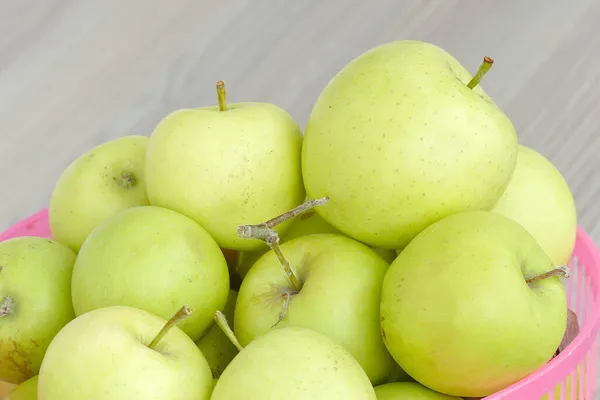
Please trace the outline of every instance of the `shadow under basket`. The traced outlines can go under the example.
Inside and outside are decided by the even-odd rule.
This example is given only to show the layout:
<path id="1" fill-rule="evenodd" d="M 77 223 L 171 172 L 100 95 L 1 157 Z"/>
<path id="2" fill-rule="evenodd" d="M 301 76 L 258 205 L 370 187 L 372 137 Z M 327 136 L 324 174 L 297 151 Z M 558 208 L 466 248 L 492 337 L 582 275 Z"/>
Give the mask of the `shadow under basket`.
<path id="1" fill-rule="evenodd" d="M 569 308 L 577 314 L 579 325 L 579 332 L 576 338 L 557 356 L 533 374 L 499 392 L 485 398 L 485 400 L 534 400 L 538 399 L 551 400 L 594 400 L 598 360 L 598 331 L 600 327 L 600 294 L 599 290 L 600 276 L 600 252 L 592 240 L 581 227 L 578 227 L 575 248 L 569 266 L 573 274 L 565 283 Z M 25 236 L 51 237 L 48 221 L 48 212 L 46 209 L 24 219 L 0 234 L 0 242 L 11 238 Z"/>

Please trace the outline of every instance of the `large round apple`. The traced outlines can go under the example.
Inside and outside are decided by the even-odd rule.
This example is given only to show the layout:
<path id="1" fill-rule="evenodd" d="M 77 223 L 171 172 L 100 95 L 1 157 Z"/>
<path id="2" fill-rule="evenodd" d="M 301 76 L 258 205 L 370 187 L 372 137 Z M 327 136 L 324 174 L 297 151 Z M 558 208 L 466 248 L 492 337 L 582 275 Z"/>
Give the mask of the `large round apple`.
<path id="1" fill-rule="evenodd" d="M 105 219 L 119 211 L 130 207 L 148 204 L 144 180 L 144 162 L 148 136 L 128 135 L 102 144 L 81 155 L 66 168 L 57 181 L 53 190 L 48 211 L 49 223 L 53 238 L 70 247 L 73 251 L 77 252 L 94 227 Z"/>
<path id="2" fill-rule="evenodd" d="M 290 327 L 271 331 L 257 339 L 241 350 L 224 371 L 214 389 L 210 400 L 230 400 L 234 399 L 255 400 L 274 399 L 297 400 L 376 400 L 374 390 L 365 373 L 357 362 L 344 347 L 336 343 L 326 336 L 310 329 Z"/>
<path id="3" fill-rule="evenodd" d="M 37 374 L 48 345 L 61 328 L 75 317 L 71 299 L 71 277 L 76 255 L 67 247 L 55 241 L 37 237 L 18 237 L 0 243 L 0 380 L 16 384 L 20 383 Z"/>
<path id="4" fill-rule="evenodd" d="M 199 225 L 189 218 L 174 211 L 154 206 L 141 206 L 122 211 L 100 224 L 85 241 L 75 263 L 72 279 L 73 306 L 77 315 L 99 308 L 116 305 L 132 306 L 151 312 L 163 318 L 169 318 L 181 304 L 187 304 L 195 310 L 193 315 L 181 323 L 180 328 L 196 341 L 213 323 L 214 311 L 223 309 L 229 293 L 229 273 L 225 259 L 219 247 L 208 233 Z"/>
<path id="5" fill-rule="evenodd" d="M 147 193 L 151 204 L 172 209 L 190 217 L 203 226 L 221 247 L 240 251 L 255 250 L 265 245 L 259 241 L 245 240 L 238 237 L 235 231 L 238 225 L 255 223 L 266 220 L 302 203 L 305 196 L 302 180 L 300 158 L 302 143 L 302 133 L 293 118 L 281 108 L 267 103 L 234 103 L 226 105 L 223 85 L 219 85 L 219 106 L 178 110 L 165 117 L 154 130 L 149 141 L 146 162 Z M 282 233 L 289 227 L 287 223 L 277 228 Z"/>
<path id="6" fill-rule="evenodd" d="M 380 330 L 379 310 L 381 287 L 388 265 L 380 255 L 366 245 L 340 234 L 316 234 L 299 237 L 284 243 L 279 247 L 302 285 L 300 290 L 292 286 L 274 252 L 270 251 L 261 257 L 250 270 L 243 281 L 239 292 L 234 315 L 234 331 L 243 346 L 272 329 L 290 326 L 309 328 L 327 335 L 346 348 L 361 365 L 373 383 L 380 383 L 386 380 L 393 370 L 394 362 L 383 343 Z"/>
<path id="7" fill-rule="evenodd" d="M 508 386 L 537 370 L 550 360 L 561 342 L 566 326 L 567 307 L 565 289 L 558 275 L 564 270 L 555 267 L 536 241 L 521 225 L 499 214 L 485 211 L 473 211 L 452 215 L 428 227 L 407 246 L 390 266 L 383 282 L 381 306 L 381 327 L 386 346 L 400 366 L 417 381 L 438 392 L 462 397 L 485 397 Z"/>
<path id="8" fill-rule="evenodd" d="M 62 329 L 52 342 L 43 361 L 39 376 L 38 393 L 40 400 L 131 400 L 135 399 L 154 400 L 208 400 L 213 386 L 211 372 L 206 360 L 193 341 L 175 325 L 164 331 L 168 325 L 165 320 L 143 310 L 121 306 L 114 306 L 92 311 L 78 317 Z"/>
<path id="9" fill-rule="evenodd" d="M 306 127 L 302 156 L 303 176 L 308 198 L 330 197 L 329 204 L 315 209 L 325 220 L 346 234 L 372 246 L 393 249 L 403 248 L 412 238 L 430 224 L 448 215 L 461 211 L 489 209 L 497 202 L 509 182 L 517 157 L 517 136 L 511 121 L 481 88 L 464 67 L 448 53 L 432 44 L 408 40 L 384 44 L 361 55 L 339 72 L 325 88 L 315 104 Z M 484 66 L 492 62 L 487 57 Z"/>
<path id="10" fill-rule="evenodd" d="M 577 226 L 577 211 L 573 196 L 567 183 L 559 170 L 544 156 L 530 148 L 520 145 L 515 171 L 508 187 L 499 201 L 492 210 L 508 217 L 518 222 L 528 230 L 548 255 L 555 265 L 564 265 L 569 262 L 575 245 Z"/>

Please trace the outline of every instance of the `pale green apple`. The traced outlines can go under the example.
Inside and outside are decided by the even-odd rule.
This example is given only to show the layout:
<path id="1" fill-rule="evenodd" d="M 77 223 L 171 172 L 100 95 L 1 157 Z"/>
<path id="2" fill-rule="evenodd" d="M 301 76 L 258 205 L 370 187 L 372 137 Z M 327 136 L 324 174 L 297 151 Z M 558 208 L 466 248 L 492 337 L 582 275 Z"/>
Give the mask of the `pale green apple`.
<path id="1" fill-rule="evenodd" d="M 135 206 L 148 204 L 145 186 L 144 172 L 145 152 L 149 137 L 137 135 L 128 135 L 102 144 L 82 154 L 65 169 L 55 184 L 50 200 L 48 212 L 49 223 L 53 238 L 70 247 L 73 251 L 77 252 L 86 238 L 95 226 L 108 217 L 123 209 Z"/>
<path id="2" fill-rule="evenodd" d="M 212 372 L 213 379 L 218 379 L 226 367 L 237 354 L 238 350 L 236 348 L 223 332 L 219 326 L 214 324 L 203 336 L 197 343 L 198 347 L 202 352 L 208 363 Z M 233 322 L 233 318 L 237 295 L 237 291 L 230 290 L 226 305 L 222 311 L 228 321 Z"/>
<path id="3" fill-rule="evenodd" d="M 395 383 L 389 383 L 375 387 L 375 392 L 378 400 L 461 400 L 461 398 L 443 394 L 434 391 L 416 382 L 399 382 Z"/>
<path id="4" fill-rule="evenodd" d="M 71 299 L 71 277 L 76 255 L 67 247 L 53 240 L 36 237 L 16 237 L 0 243 L 0 379 L 9 383 L 18 384 L 37 374 L 48 345 L 61 328 L 75 317 Z"/>
<path id="5" fill-rule="evenodd" d="M 511 121 L 479 86 L 470 89 L 467 85 L 472 75 L 451 55 L 434 45 L 418 41 L 405 40 L 383 44 L 364 53 L 345 66 L 326 86 L 314 106 L 306 127 L 302 155 L 303 176 L 308 198 L 330 197 L 329 203 L 315 209 L 326 221 L 346 234 L 371 246 L 392 249 L 402 248 L 424 228 L 450 214 L 471 210 L 488 210 L 497 202 L 508 184 L 516 163 L 517 151 L 517 136 Z"/>
<path id="6" fill-rule="evenodd" d="M 208 363 L 194 342 L 176 326 L 172 327 L 154 347 L 150 347 L 152 341 L 165 324 L 165 320 L 151 313 L 135 308 L 123 306 L 115 306 L 94 310 L 79 316 L 60 331 L 49 347 L 40 369 L 38 387 L 39 398 L 45 400 L 131 400 L 135 399 L 154 400 L 208 400 L 213 386 L 211 373 Z"/>
<path id="7" fill-rule="evenodd" d="M 258 240 L 247 240 L 238 237 L 236 231 L 238 225 L 259 223 L 301 204 L 305 196 L 301 173 L 300 159 L 302 143 L 302 134 L 298 125 L 286 111 L 272 104 L 251 102 L 236 103 L 225 105 L 223 100 L 223 110 L 216 106 L 174 111 L 159 122 L 152 134 L 148 146 L 146 165 L 147 193 L 151 204 L 176 210 L 195 220 L 207 230 L 221 247 L 234 250 L 245 251 L 258 249 L 264 244 Z M 290 226 L 286 223 L 276 229 L 282 233 Z"/>
<path id="8" fill-rule="evenodd" d="M 499 201 L 492 210 L 516 221 L 528 230 L 542 248 L 549 256 L 555 265 L 564 265 L 569 262 L 575 245 L 577 226 L 577 214 L 575 202 L 568 184 L 558 169 L 545 157 L 533 149 L 520 145 L 515 171 L 508 187 Z"/>
<path id="9" fill-rule="evenodd" d="M 38 398 L 37 393 L 38 375 L 35 375 L 22 383 L 9 392 L 3 399 L 6 400 L 37 400 Z"/>
<path id="10" fill-rule="evenodd" d="M 168 209 L 152 206 L 142 206 L 123 210 L 98 225 L 85 241 L 75 263 L 72 279 L 72 291 L 73 305 L 77 316 L 97 308 L 116 305 L 132 306 L 151 312 L 165 319 L 170 317 L 181 304 L 187 304 L 195 310 L 194 314 L 179 325 L 193 340 L 198 340 L 212 324 L 215 311 L 224 308 L 229 292 L 229 273 L 223 253 L 210 235 L 199 225 L 188 217 Z"/>
<path id="11" fill-rule="evenodd" d="M 243 281 L 239 292 L 234 315 L 234 331 L 241 344 L 245 345 L 271 330 L 289 326 L 295 326 L 313 329 L 327 335 L 345 347 L 361 365 L 371 381 L 376 384 L 385 381 L 392 372 L 394 363 L 383 342 L 380 329 L 379 308 L 382 281 L 389 265 L 371 248 L 344 235 L 336 234 L 314 234 L 293 239 L 282 244 L 280 248 L 303 286 L 299 292 L 292 287 L 274 252 L 270 251 L 261 257 L 250 270 Z M 279 317 L 285 308 L 285 315 L 281 322 Z M 288 307 L 284 306 L 289 295 Z"/>
<path id="12" fill-rule="evenodd" d="M 381 305 L 381 326 L 385 344 L 399 365 L 417 381 L 433 390 L 454 396 L 483 397 L 503 389 L 537 370 L 550 360 L 561 342 L 566 327 L 567 309 L 565 290 L 559 275 L 531 282 L 527 281 L 556 268 L 532 236 L 521 225 L 497 213 L 486 211 L 472 211 L 452 215 L 430 226 L 412 240 L 391 265 L 383 281 Z"/>
<path id="13" fill-rule="evenodd" d="M 279 399 L 292 400 L 376 400 L 374 390 L 365 373 L 357 362 L 344 347 L 336 343 L 326 336 L 310 329 L 294 327 L 273 330 L 256 339 L 247 346 L 232 360 L 215 385 L 211 400 L 230 400 L 234 399 L 255 400 Z"/>

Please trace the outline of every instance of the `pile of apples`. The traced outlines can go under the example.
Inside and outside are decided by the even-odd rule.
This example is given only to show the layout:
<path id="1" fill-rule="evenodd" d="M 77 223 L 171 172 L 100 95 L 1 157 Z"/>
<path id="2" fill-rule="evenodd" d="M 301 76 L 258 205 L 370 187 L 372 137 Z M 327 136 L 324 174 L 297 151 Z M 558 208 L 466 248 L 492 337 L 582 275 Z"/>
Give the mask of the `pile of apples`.
<path id="1" fill-rule="evenodd" d="M 494 62 L 487 56 L 473 77 L 451 54 L 427 42 L 401 40 L 374 47 L 349 63 L 328 84 L 317 99 L 304 133 L 288 113 L 272 103 L 227 103 L 224 83 L 217 82 L 218 105 L 177 110 L 162 118 L 150 136 L 129 135 L 98 145 L 72 162 L 57 181 L 49 203 L 49 223 L 53 238 L 17 237 L 0 243 L 0 380 L 17 385 L 5 399 L 81 400 L 163 400 L 302 399 L 353 400 L 482 398 L 499 391 L 540 369 L 557 353 L 572 321 L 562 279 L 568 277 L 578 222 L 572 194 L 559 171 L 542 155 L 520 143 L 511 121 L 478 84 Z"/>

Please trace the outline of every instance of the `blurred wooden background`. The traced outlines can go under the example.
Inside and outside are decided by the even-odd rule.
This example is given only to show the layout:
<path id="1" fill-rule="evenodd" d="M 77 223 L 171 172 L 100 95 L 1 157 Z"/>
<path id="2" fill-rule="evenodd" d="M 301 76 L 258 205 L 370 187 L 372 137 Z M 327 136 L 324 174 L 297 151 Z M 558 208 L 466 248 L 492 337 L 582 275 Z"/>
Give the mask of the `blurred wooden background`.
<path id="1" fill-rule="evenodd" d="M 474 72 L 485 54 L 493 57 L 496 63 L 481 85 L 510 116 L 523 141 L 549 157 L 563 173 L 575 194 L 581 224 L 598 242 L 600 238 L 600 155 L 600 69 L 596 64 L 600 59 L 600 2 L 592 0 L 567 1 L 463 1 L 333 0 L 329 1 L 203 0 L 80 0 L 7 0 L 0 2 L 0 183 L 1 187 L 0 230 L 45 206 L 55 180 L 69 162 L 86 150 L 109 139 L 129 133 L 149 134 L 159 119 L 176 108 L 215 104 L 214 82 L 222 78 L 228 85 L 228 101 L 268 101 L 285 108 L 304 126 L 312 106 L 324 85 L 349 61 L 373 46 L 392 40 L 409 38 L 430 41 L 448 50 Z"/>

